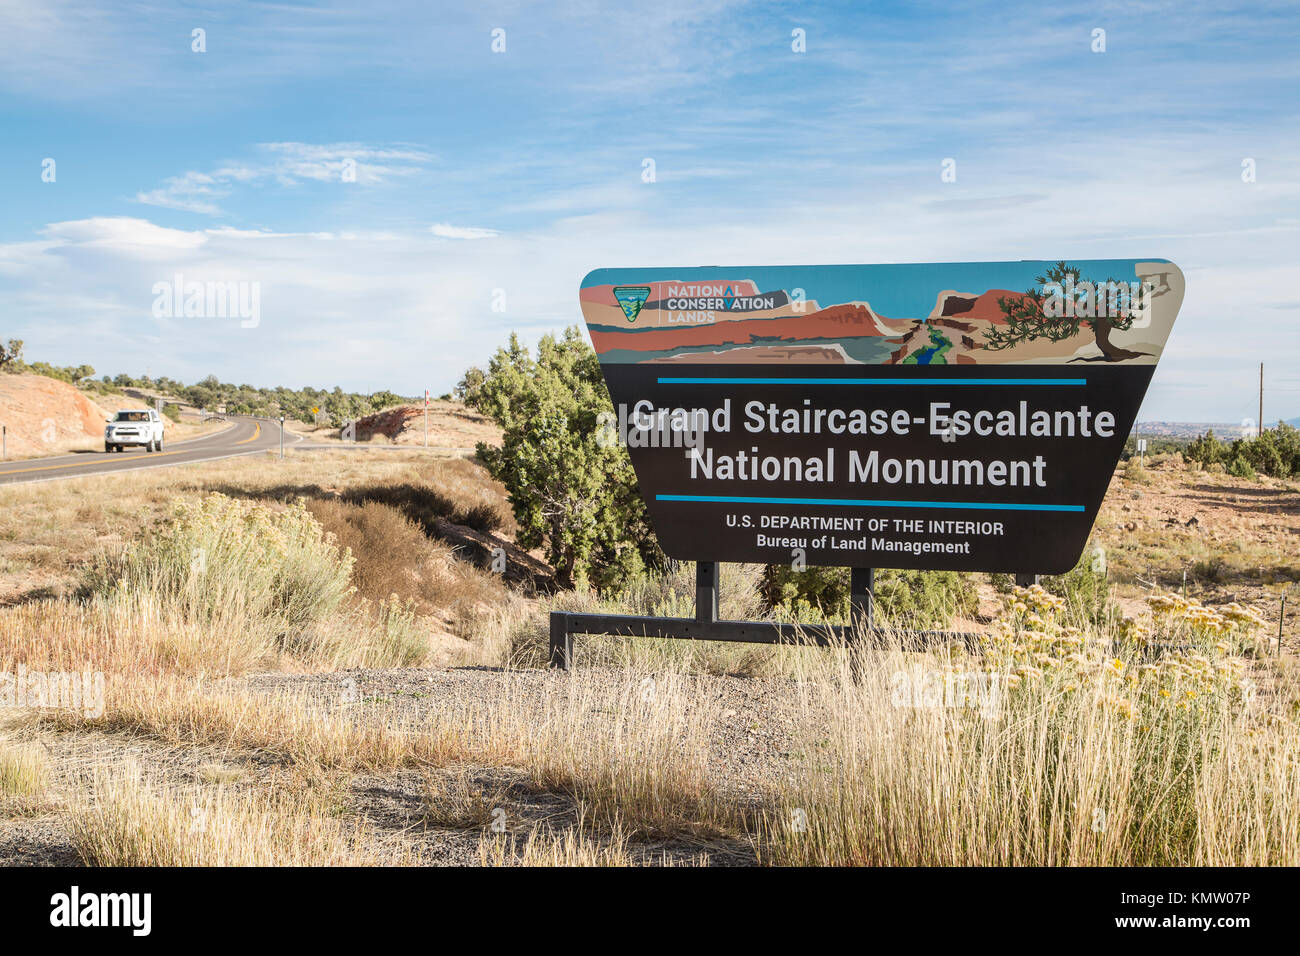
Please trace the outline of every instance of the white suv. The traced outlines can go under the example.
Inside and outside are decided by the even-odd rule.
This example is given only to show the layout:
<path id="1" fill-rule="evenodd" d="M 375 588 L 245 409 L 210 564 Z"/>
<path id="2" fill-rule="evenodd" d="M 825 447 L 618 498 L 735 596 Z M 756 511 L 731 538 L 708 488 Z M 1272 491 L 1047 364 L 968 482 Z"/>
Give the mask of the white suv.
<path id="1" fill-rule="evenodd" d="M 148 452 L 161 451 L 163 445 L 164 423 L 157 411 L 151 409 L 119 410 L 112 419 L 108 419 L 105 430 L 105 451 L 110 452 L 123 449 L 127 446 L 143 446 Z"/>

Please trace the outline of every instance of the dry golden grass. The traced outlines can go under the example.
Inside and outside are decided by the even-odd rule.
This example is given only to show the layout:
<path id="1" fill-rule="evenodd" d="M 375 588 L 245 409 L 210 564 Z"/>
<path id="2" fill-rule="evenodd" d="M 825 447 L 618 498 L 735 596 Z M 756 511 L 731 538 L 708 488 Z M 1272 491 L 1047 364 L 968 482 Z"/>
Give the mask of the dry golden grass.
<path id="1" fill-rule="evenodd" d="M 567 794 L 586 807 L 594 824 L 609 829 L 620 826 L 630 837 L 647 838 L 683 835 L 712 835 L 726 832 L 738 825 L 734 807 L 717 793 L 708 769 L 708 728 L 717 719 L 716 708 L 687 690 L 683 674 L 665 670 L 654 673 L 628 669 L 611 685 L 574 680 L 558 693 L 548 695 L 531 734 L 526 737 L 524 759 L 535 787 Z"/>
<path id="2" fill-rule="evenodd" d="M 576 825 L 560 831 L 539 827 L 533 828 L 522 841 L 514 833 L 485 834 L 479 845 L 479 857 L 481 865 L 496 867 L 513 866 L 536 867 L 626 867 L 638 865 L 678 866 L 709 866 L 709 856 L 705 853 L 697 853 L 682 860 L 663 851 L 657 858 L 648 854 L 639 859 L 633 853 L 627 836 L 618 821 L 597 834 L 589 824 L 585 808 L 580 808 Z"/>
<path id="3" fill-rule="evenodd" d="M 346 489 L 431 480 L 428 461 L 350 450 L 322 459 L 219 463 L 205 472 L 152 472 L 129 479 L 0 490 L 0 554 L 67 583 L 86 558 L 38 557 L 76 539 L 119 549 L 130 509 L 160 515 L 168 499 L 211 491 L 282 503 L 307 494 L 313 515 L 350 550 L 357 596 L 287 634 L 236 600 L 187 606 L 150 587 L 99 591 L 89 600 L 47 599 L 0 610 L 0 669 L 101 670 L 110 676 L 103 716 L 49 710 L 26 716 L 41 731 L 151 740 L 280 764 L 306 778 L 413 769 L 431 771 L 427 821 L 440 826 L 485 827 L 509 793 L 473 786 L 461 766 L 515 768 L 533 788 L 566 795 L 580 811 L 577 825 L 516 835 L 486 834 L 479 857 L 490 865 L 623 865 L 652 861 L 634 852 L 643 840 L 748 839 L 766 863 L 845 865 L 1294 865 L 1300 862 L 1300 737 L 1294 662 L 1236 658 L 1246 642 L 1151 673 L 1230 674 L 1249 667 L 1262 689 L 1251 702 L 1215 683 L 1199 697 L 1159 695 L 1117 677 L 1144 671 L 1139 648 L 1126 647 L 1111 674 L 1101 669 L 1101 646 L 1127 639 L 1119 629 L 1050 632 L 1023 613 L 1007 624 L 1016 643 L 1042 631 L 1052 662 L 1001 658 L 994 644 L 975 653 L 863 651 L 853 670 L 843 654 L 810 648 L 751 649 L 681 642 L 589 639 L 575 674 L 539 685 L 504 671 L 490 696 L 381 707 L 340 694 L 257 692 L 229 676 L 261 668 L 301 671 L 427 663 L 412 640 L 432 620 L 474 641 L 458 660 L 540 663 L 547 602 L 525 602 L 451 557 L 391 505 L 340 501 Z M 78 846 L 87 860 L 102 864 L 370 862 L 364 830 L 349 827 L 321 802 L 218 766 L 197 776 L 223 788 L 176 791 L 128 773 L 102 777 L 75 813 Z M 720 706 L 697 687 L 695 674 L 755 670 L 794 678 L 773 688 L 796 699 L 801 746 L 788 770 L 747 792 L 744 810 L 722 792 L 710 759 Z M 975 671 L 1019 678 L 989 707 L 898 704 L 896 675 Z M 604 610 L 687 614 L 692 582 L 673 576 L 638 583 L 599 604 Z M 752 572 L 735 568 L 727 581 L 724 614 L 752 617 Z M 595 598 L 567 594 L 556 606 L 594 610 Z M 444 466 L 471 485 L 473 464 Z M 75 484 L 89 491 L 84 501 L 63 492 Z M 193 833 L 194 807 L 210 826 Z M 467 505 L 483 488 L 456 492 Z M 1064 679 L 1070 666 L 1087 679 Z"/>
<path id="4" fill-rule="evenodd" d="M 233 496 L 287 500 L 340 495 L 352 487 L 404 482 L 429 485 L 462 511 L 486 504 L 501 512 L 504 533 L 512 533 L 513 524 L 502 488 L 475 463 L 462 458 L 440 459 L 419 452 L 350 450 L 344 451 L 304 451 L 281 460 L 271 455 L 232 459 L 114 475 L 88 477 L 36 484 L 0 486 L 0 604 L 28 596 L 57 596 L 75 588 L 79 570 L 99 551 L 115 552 L 126 546 L 139 528 L 163 517 L 176 497 L 218 491 Z"/>
<path id="5" fill-rule="evenodd" d="M 210 624 L 187 621 L 179 614 L 152 603 L 127 601 L 82 603 L 51 599 L 0 609 L 0 671 L 13 672 L 19 662 L 31 670 L 80 672 L 86 669 L 135 674 L 240 674 L 266 658 L 272 651 L 248 632 L 235 629 L 241 621 L 228 619 Z"/>
<path id="6" fill-rule="evenodd" d="M 577 827 L 557 833 L 534 828 L 522 842 L 513 834 L 485 835 L 480 841 L 479 856 L 481 865 L 495 867 L 515 866 L 534 867 L 626 867 L 634 865 L 625 836 L 616 829 L 603 840 L 595 838 L 580 823 Z"/>
<path id="7" fill-rule="evenodd" d="M 387 605 L 373 614 L 365 607 L 347 608 L 288 641 L 278 637 L 266 622 L 234 607 L 224 607 L 210 619 L 196 621 L 146 595 L 123 595 L 82 604 L 65 599 L 38 601 L 0 610 L 0 671 L 13 672 L 19 662 L 31 670 L 132 674 L 146 677 L 167 674 L 218 677 L 245 674 L 252 670 L 329 671 L 351 667 L 411 666 L 425 663 L 435 651 L 441 630 L 407 613 L 400 605 Z"/>
<path id="8" fill-rule="evenodd" d="M 222 681 L 209 685 L 189 680 L 113 681 L 108 689 L 105 713 L 97 718 L 66 711 L 47 712 L 38 719 L 42 728 L 64 732 L 92 730 L 132 737 L 144 736 L 176 747 L 212 747 L 254 754 L 312 768 L 353 773 L 466 764 L 524 767 L 535 786 L 568 794 L 588 807 L 594 824 L 606 827 L 627 819 L 626 832 L 633 837 L 712 834 L 734 825 L 734 812 L 717 796 L 706 775 L 708 713 L 681 688 L 682 675 L 660 674 L 651 685 L 646 678 L 628 674 L 626 682 L 563 682 L 547 690 L 540 702 L 523 702 L 518 688 L 506 685 L 497 699 L 439 708 L 427 714 L 368 713 L 345 698 L 326 700 L 298 695 L 260 695 Z M 480 820 L 502 801 L 501 793 L 475 791 L 464 777 L 454 775 L 430 785 L 430 819 L 458 826 Z"/>
<path id="9" fill-rule="evenodd" d="M 448 631 L 466 641 L 476 640 L 481 646 L 490 643 L 484 638 L 496 634 L 502 622 L 521 611 L 521 602 L 497 576 L 455 558 L 452 547 L 430 538 L 397 508 L 374 501 L 357 504 L 334 500 L 317 500 L 307 505 L 324 530 L 350 551 L 354 559 L 352 581 L 359 594 L 377 603 L 393 597 L 410 604 L 418 614 L 439 620 Z M 496 663 L 503 660 L 495 644 L 476 656 L 479 661 Z"/>
<path id="10" fill-rule="evenodd" d="M 432 461 L 421 474 L 406 473 L 381 482 L 351 486 L 342 492 L 342 499 L 350 503 L 376 502 L 394 507 L 421 526 L 429 535 L 435 535 L 438 520 L 446 520 L 484 532 L 491 532 L 504 527 L 512 534 L 514 529 L 513 516 L 505 501 L 504 488 L 494 483 L 474 464 L 464 459 L 445 459 Z"/>
<path id="11" fill-rule="evenodd" d="M 533 863 L 618 862 L 620 840 L 748 834 L 766 863 L 829 865 L 1293 865 L 1300 860 L 1300 737 L 1294 724 L 1273 712 L 1224 709 L 1195 714 L 1173 708 L 1150 723 L 1135 703 L 1132 717 L 1105 683 L 1076 687 L 1031 683 L 985 707 L 901 706 L 896 701 L 896 674 L 918 668 L 979 668 L 980 659 L 865 651 L 854 676 L 841 654 L 802 657 L 804 765 L 760 796 L 766 814 L 744 813 L 719 795 L 708 773 L 708 730 L 716 717 L 680 675 L 623 673 L 620 680 L 561 680 L 531 707 L 505 682 L 499 699 L 415 716 L 334 705 L 301 696 L 262 696 L 240 689 L 173 681 L 111 694 L 106 715 L 96 721 L 65 713 L 45 715 L 44 727 L 149 736 L 177 747 L 214 746 L 328 771 L 373 772 L 409 767 L 510 766 L 522 768 L 534 787 L 571 796 L 597 840 L 575 832 L 538 842 L 521 859 Z M 429 822 L 447 826 L 485 826 L 505 794 L 475 788 L 454 772 L 431 789 Z M 519 861 L 518 847 L 492 847 L 490 862 Z"/>
<path id="12" fill-rule="evenodd" d="M 49 759 L 43 748 L 35 744 L 8 744 L 0 742 L 0 794 L 15 797 L 34 798 L 43 796 L 48 788 L 50 775 Z"/>
<path id="13" fill-rule="evenodd" d="M 798 775 L 782 791 L 757 838 L 764 861 L 784 865 L 1011 865 L 1015 866 L 1294 865 L 1300 861 L 1300 735 L 1292 721 L 1219 698 L 1196 703 L 1180 689 L 1171 700 L 1107 678 L 1081 683 L 1034 678 L 1013 689 L 1005 685 L 994 706 L 898 705 L 898 675 L 923 668 L 942 675 L 988 667 L 978 659 L 886 654 L 863 654 L 856 679 L 826 658 L 807 677 L 807 727 L 817 772 Z"/>
<path id="14" fill-rule="evenodd" d="M 462 768 L 429 777 L 428 802 L 425 819 L 432 826 L 467 829 L 488 827 L 509 800 L 509 788 L 502 785 L 485 787 L 475 784 L 467 771 Z"/>
<path id="15" fill-rule="evenodd" d="M 240 601 L 207 600 L 212 616 L 203 622 L 177 612 L 173 601 L 151 601 L 139 595 L 93 610 L 45 602 L 7 622 L 0 606 L 0 662 L 33 656 L 28 643 L 67 649 L 81 667 L 88 661 L 105 670 L 142 666 L 152 673 L 243 673 L 254 666 L 325 670 L 338 667 L 501 662 L 509 655 L 509 630 L 531 612 L 525 602 L 507 590 L 498 578 L 455 558 L 451 547 L 412 532 L 403 518 L 381 505 L 346 505 L 337 500 L 351 488 L 372 489 L 396 484 L 436 489 L 450 510 L 505 509 L 503 492 L 478 465 L 464 459 L 436 460 L 419 453 L 350 451 L 302 453 L 283 462 L 273 458 L 240 459 L 116 476 L 0 488 L 0 605 L 71 595 L 99 555 L 115 561 L 131 547 L 139 529 L 166 517 L 178 499 L 195 500 L 214 490 L 239 500 L 258 499 L 283 507 L 303 496 L 359 562 L 358 595 L 370 604 L 352 604 L 341 614 L 321 615 L 307 642 L 296 627 L 289 647 L 279 636 L 281 630 Z M 61 633 L 46 640 L 32 624 L 34 616 L 51 615 Z M 390 605 L 391 594 L 399 594 L 400 613 Z"/>
<path id="16" fill-rule="evenodd" d="M 98 719 L 67 711 L 47 712 L 38 718 L 43 727 L 64 731 L 95 730 L 132 736 L 142 735 L 177 747 L 215 746 L 234 752 L 248 752 L 318 768 L 354 772 L 391 770 L 407 767 L 438 767 L 470 758 L 502 763 L 516 754 L 519 729 L 501 725 L 504 715 L 473 707 L 424 719 L 389 715 L 377 721 L 351 706 L 341 690 L 339 699 L 330 701 L 299 695 L 258 695 L 236 685 L 161 678 L 141 681 L 117 680 L 109 685 L 105 713 Z"/>
<path id="17" fill-rule="evenodd" d="M 365 829 L 352 829 L 297 793 L 258 794 L 220 789 L 187 791 L 151 788 L 138 768 L 97 772 L 90 797 L 72 812 L 70 820 L 74 845 L 87 866 L 359 866 L 408 861 L 379 859 L 365 849 Z"/>
<path id="18" fill-rule="evenodd" d="M 625 682 L 561 682 L 547 688 L 539 703 L 524 702 L 521 688 L 506 681 L 498 698 L 466 701 L 420 714 L 406 712 L 371 714 L 360 708 L 341 685 L 338 698 L 292 694 L 257 694 L 231 681 L 206 682 L 171 678 L 112 680 L 107 687 L 105 713 L 97 718 L 69 711 L 51 711 L 38 718 L 43 726 L 64 731 L 83 729 L 150 737 L 171 745 L 223 747 L 333 769 L 376 771 L 412 767 L 440 767 L 466 760 L 489 765 L 514 764 L 530 768 L 539 784 L 573 789 L 582 799 L 600 801 L 603 790 L 615 791 L 640 808 L 647 819 L 657 815 L 669 822 L 674 804 L 700 804 L 708 791 L 703 770 L 708 750 L 698 728 L 707 725 L 708 713 L 681 690 L 681 675 L 659 675 L 653 685 L 630 674 Z M 622 808 L 614 806 L 606 815 L 612 818 Z"/>
<path id="19" fill-rule="evenodd" d="M 403 601 L 415 601 L 424 614 L 436 609 L 426 598 L 425 580 L 432 574 L 432 564 L 437 556 L 430 541 L 417 526 L 394 508 L 373 502 L 357 505 L 335 500 L 308 501 L 307 508 L 324 530 L 353 556 L 352 583 L 360 595 L 378 602 L 393 594 Z"/>

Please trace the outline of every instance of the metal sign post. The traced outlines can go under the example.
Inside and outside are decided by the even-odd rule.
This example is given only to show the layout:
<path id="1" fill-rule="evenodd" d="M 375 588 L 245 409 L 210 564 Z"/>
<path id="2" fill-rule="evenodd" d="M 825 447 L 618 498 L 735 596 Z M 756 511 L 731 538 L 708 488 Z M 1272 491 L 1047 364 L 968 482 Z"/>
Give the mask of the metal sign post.
<path id="1" fill-rule="evenodd" d="M 574 635 L 583 634 L 704 640 L 749 643 L 851 647 L 861 640 L 878 647 L 893 646 L 900 633 L 908 650 L 959 641 L 972 647 L 980 635 L 971 632 L 925 631 L 894 632 L 874 627 L 874 568 L 851 568 L 850 624 L 846 626 L 719 620 L 718 605 L 719 562 L 700 561 L 696 566 L 696 612 L 694 618 L 671 618 L 625 615 L 552 612 L 550 618 L 550 666 L 568 670 L 574 662 Z"/>
<path id="2" fill-rule="evenodd" d="M 285 419 L 283 413 L 279 418 L 279 434 L 280 458 L 284 459 L 284 423 Z"/>

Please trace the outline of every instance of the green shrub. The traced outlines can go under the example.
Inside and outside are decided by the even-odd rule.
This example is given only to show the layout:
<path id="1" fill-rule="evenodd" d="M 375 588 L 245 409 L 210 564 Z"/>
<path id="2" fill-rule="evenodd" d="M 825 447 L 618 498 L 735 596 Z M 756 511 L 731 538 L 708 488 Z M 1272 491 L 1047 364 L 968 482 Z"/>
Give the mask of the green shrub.
<path id="1" fill-rule="evenodd" d="M 780 618 L 799 621 L 840 620 L 846 617 L 848 612 L 850 578 L 848 569 L 837 567 L 812 567 L 797 571 L 783 564 L 765 566 L 760 588 L 766 606 Z"/>
<path id="2" fill-rule="evenodd" d="M 1190 443 L 1182 454 L 1187 462 L 1199 464 L 1205 469 L 1222 460 L 1224 452 L 1224 445 L 1216 438 L 1211 428 L 1204 435 L 1199 436 Z"/>
<path id="3" fill-rule="evenodd" d="M 1076 615 L 1082 620 L 1098 625 L 1103 625 L 1113 613 L 1110 598 L 1109 580 L 1103 563 L 1094 549 L 1085 548 L 1082 556 L 1074 568 L 1064 574 L 1043 576 L 1040 580 L 1042 587 L 1050 593 L 1065 599 L 1068 611 Z"/>
<path id="4" fill-rule="evenodd" d="M 886 570 L 877 571 L 875 577 L 875 609 L 882 617 L 899 626 L 920 629 L 949 627 L 954 617 L 973 615 L 978 608 L 978 597 L 974 582 L 970 575 L 951 571 Z M 769 565 L 765 570 L 762 585 L 763 598 L 778 617 L 807 622 L 846 622 L 849 615 L 850 570 L 846 568 L 818 567 L 797 571 L 786 565 Z"/>
<path id="5" fill-rule="evenodd" d="M 81 383 L 94 373 L 94 368 L 88 365 L 57 367 L 42 361 L 31 363 L 25 363 L 18 359 L 13 363 L 11 371 L 25 372 L 59 380 L 75 385 Z"/>
<path id="6" fill-rule="evenodd" d="M 894 570 L 879 572 L 876 578 L 876 605 L 884 615 L 897 624 L 918 629 L 943 628 L 950 625 L 955 616 L 972 616 L 978 610 L 978 597 L 971 575 L 953 571 Z"/>
<path id="7" fill-rule="evenodd" d="M 1237 439 L 1229 444 L 1216 439 L 1212 430 L 1190 443 L 1183 455 L 1188 462 L 1195 462 L 1208 469 L 1217 463 L 1225 464 L 1228 473 L 1240 478 L 1255 479 L 1258 473 L 1280 478 L 1300 476 L 1300 430 L 1281 422 L 1276 427 L 1264 430 L 1254 438 Z"/>
<path id="8" fill-rule="evenodd" d="M 24 344 L 22 340 L 10 338 L 7 343 L 0 343 L 0 372 L 7 368 L 12 371 L 21 371 L 23 366 L 22 353 Z"/>
<path id="9" fill-rule="evenodd" d="M 486 371 L 470 369 L 459 387 L 466 403 L 492 418 L 504 430 L 500 448 L 479 443 L 478 455 L 491 475 L 506 487 L 518 527 L 517 540 L 524 549 L 543 548 L 560 587 L 612 589 L 645 571 L 663 568 L 665 559 L 652 532 L 626 449 L 619 442 L 602 440 L 607 432 L 604 419 L 614 411 L 595 353 L 575 328 L 568 328 L 561 337 L 543 336 L 535 359 L 513 334 L 508 347 L 497 350 Z"/>
<path id="10" fill-rule="evenodd" d="M 159 606 L 177 610 L 187 619 L 211 624 L 237 614 L 240 619 L 264 621 L 289 641 L 337 610 L 347 594 L 353 558 L 346 549 L 340 550 L 300 501 L 284 511 L 211 493 L 198 501 L 181 500 L 168 515 L 117 556 L 99 560 L 86 575 L 82 592 L 99 597 L 149 595 Z"/>
<path id="11" fill-rule="evenodd" d="M 1141 465 L 1137 458 L 1127 460 L 1123 467 L 1123 476 L 1125 480 L 1138 484 L 1150 484 L 1151 480 L 1149 472 Z"/>
<path id="12" fill-rule="evenodd" d="M 1213 555 L 1194 563 L 1191 569 L 1191 574 L 1196 581 L 1212 584 L 1220 584 L 1225 582 L 1230 575 L 1230 567 L 1221 555 Z"/>
<path id="13" fill-rule="evenodd" d="M 1229 462 L 1227 466 L 1227 473 L 1234 477 L 1245 479 L 1253 480 L 1257 479 L 1257 474 L 1254 468 L 1246 458 L 1241 454 L 1236 454 Z"/>

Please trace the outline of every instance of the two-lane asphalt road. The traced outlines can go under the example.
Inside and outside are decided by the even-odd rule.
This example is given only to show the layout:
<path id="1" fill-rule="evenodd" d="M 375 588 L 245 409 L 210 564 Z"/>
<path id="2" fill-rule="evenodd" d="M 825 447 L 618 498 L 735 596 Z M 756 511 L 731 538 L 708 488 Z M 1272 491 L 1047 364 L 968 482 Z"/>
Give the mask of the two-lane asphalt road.
<path id="1" fill-rule="evenodd" d="M 255 454 L 280 446 L 279 424 L 273 420 L 231 417 L 230 426 L 212 434 L 177 442 L 164 441 L 164 451 L 149 453 L 142 448 L 110 453 L 98 451 L 11 462 L 0 462 L 0 484 L 39 482 L 79 476 L 121 472 Z M 300 436 L 286 430 L 284 437 L 286 447 L 302 440 Z"/>

